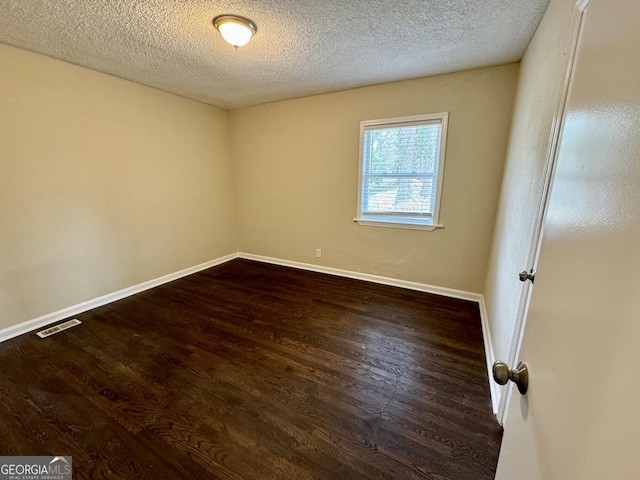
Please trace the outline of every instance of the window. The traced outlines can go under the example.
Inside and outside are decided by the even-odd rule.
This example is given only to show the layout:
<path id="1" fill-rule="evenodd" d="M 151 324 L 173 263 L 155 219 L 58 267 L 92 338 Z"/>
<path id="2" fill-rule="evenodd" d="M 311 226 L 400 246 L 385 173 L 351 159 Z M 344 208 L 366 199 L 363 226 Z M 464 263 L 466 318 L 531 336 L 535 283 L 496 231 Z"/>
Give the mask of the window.
<path id="1" fill-rule="evenodd" d="M 448 112 L 435 114 L 423 115 L 360 122 L 360 171 L 357 222 L 366 225 L 431 230 L 443 226 L 438 224 L 438 219 L 444 166 Z"/>

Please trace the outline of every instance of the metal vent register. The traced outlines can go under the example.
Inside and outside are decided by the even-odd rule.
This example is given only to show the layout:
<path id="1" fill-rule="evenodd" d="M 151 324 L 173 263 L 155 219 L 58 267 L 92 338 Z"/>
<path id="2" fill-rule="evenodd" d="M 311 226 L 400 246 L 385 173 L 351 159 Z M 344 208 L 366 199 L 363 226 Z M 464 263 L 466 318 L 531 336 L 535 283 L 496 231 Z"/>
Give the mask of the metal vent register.
<path id="1" fill-rule="evenodd" d="M 52 335 L 60 332 L 69 328 L 73 327 L 82 323 L 82 322 L 76 319 L 73 319 L 68 321 L 36 333 L 41 338 L 45 338 Z"/>

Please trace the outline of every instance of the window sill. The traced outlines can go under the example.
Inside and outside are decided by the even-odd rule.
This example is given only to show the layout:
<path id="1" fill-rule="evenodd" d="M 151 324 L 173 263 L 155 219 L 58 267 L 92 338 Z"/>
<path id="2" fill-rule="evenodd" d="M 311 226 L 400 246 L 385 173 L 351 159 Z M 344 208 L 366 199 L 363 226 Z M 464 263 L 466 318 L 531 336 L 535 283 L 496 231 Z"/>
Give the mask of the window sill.
<path id="1" fill-rule="evenodd" d="M 434 224 L 428 224 L 415 222 L 405 219 L 372 219 L 354 218 L 354 222 L 356 222 L 360 225 L 367 226 L 372 226 L 388 228 L 393 228 L 430 231 L 440 228 L 444 228 L 444 225 Z"/>

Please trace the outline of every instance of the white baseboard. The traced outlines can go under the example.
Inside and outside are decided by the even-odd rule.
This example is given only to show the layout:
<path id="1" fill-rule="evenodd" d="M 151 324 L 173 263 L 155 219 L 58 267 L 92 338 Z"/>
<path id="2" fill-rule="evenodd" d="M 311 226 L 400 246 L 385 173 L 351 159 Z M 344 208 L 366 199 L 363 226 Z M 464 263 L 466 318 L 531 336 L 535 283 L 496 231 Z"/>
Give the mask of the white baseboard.
<path id="1" fill-rule="evenodd" d="M 498 412 L 501 390 L 497 383 L 493 379 L 493 375 L 492 371 L 495 360 L 495 353 L 493 347 L 490 329 L 489 328 L 488 317 L 484 297 L 482 297 L 479 304 L 485 354 L 492 405 L 493 414 L 498 418 Z"/>
<path id="2" fill-rule="evenodd" d="M 479 303 L 483 297 L 482 294 L 432 285 L 369 274 L 312 264 L 256 255 L 240 252 L 238 256 L 241 258 L 306 270 L 376 283 L 445 296 L 465 300 L 473 301 Z"/>
<path id="3" fill-rule="evenodd" d="M 229 255 L 222 257 L 138 284 L 88 301 L 77 304 L 37 318 L 0 330 L 0 343 L 12 338 L 49 325 L 58 321 L 130 296 L 195 273 L 229 261 L 238 257 L 237 252 Z"/>

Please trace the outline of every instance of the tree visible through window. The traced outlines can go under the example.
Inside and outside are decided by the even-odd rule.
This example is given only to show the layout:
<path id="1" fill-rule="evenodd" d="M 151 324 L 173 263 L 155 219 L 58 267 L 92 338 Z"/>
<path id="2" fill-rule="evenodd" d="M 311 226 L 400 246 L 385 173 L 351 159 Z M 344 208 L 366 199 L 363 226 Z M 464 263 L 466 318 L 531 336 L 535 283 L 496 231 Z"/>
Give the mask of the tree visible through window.
<path id="1" fill-rule="evenodd" d="M 446 140 L 447 114 L 427 115 L 361 122 L 361 149 L 358 222 L 373 224 L 384 223 L 391 224 L 383 226 L 403 226 L 411 228 L 437 227 L 439 204 Z"/>

